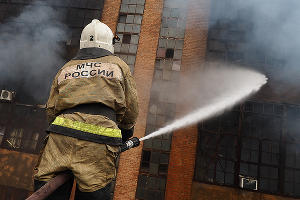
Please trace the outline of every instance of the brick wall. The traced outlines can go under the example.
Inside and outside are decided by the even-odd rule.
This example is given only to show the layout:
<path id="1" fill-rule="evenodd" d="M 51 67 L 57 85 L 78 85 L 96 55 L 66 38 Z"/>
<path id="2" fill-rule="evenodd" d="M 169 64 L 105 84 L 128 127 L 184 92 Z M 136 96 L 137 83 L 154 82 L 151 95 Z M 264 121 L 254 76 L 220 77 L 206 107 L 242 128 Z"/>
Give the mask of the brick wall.
<path id="1" fill-rule="evenodd" d="M 0 149 L 0 165 L 3 170 L 0 174 L 1 179 L 0 180 L 0 185 L 12 187 L 16 188 L 25 189 L 29 191 L 33 191 L 33 169 L 37 161 L 37 155 L 30 154 L 18 152 L 13 151 L 4 149 Z"/>
<path id="2" fill-rule="evenodd" d="M 172 143 L 169 166 L 167 180 L 165 199 L 170 200 L 184 200 L 191 199 L 191 192 L 194 169 L 194 165 L 196 153 L 197 135 L 197 126 L 193 126 L 174 132 L 173 134 Z M 209 5 L 210 0 L 200 0 L 202 1 L 191 0 L 188 7 L 185 38 L 184 39 L 184 45 L 182 61 L 182 73 L 187 72 L 195 67 L 200 67 L 205 60 L 206 50 L 207 33 L 208 29 Z M 188 102 L 184 105 L 177 105 L 177 111 L 178 115 L 188 108 Z"/>
<path id="3" fill-rule="evenodd" d="M 185 26 L 185 19 L 186 11 L 185 5 L 180 4 L 175 0 L 165 0 L 162 11 L 160 33 L 158 40 L 159 41 L 155 60 L 155 67 L 150 96 L 149 111 L 147 115 L 146 135 L 147 135 L 164 126 L 174 120 L 176 111 L 176 104 L 177 96 L 175 91 L 177 90 L 180 76 L 182 52 L 184 42 Z M 166 180 L 172 136 L 171 134 L 164 135 L 149 139 L 144 142 L 142 157 L 142 161 L 139 176 L 136 197 L 138 199 L 148 200 L 155 199 L 160 200 L 164 199 Z"/>
<path id="4" fill-rule="evenodd" d="M 121 0 L 113 0 L 115 1 L 106 0 L 104 5 L 102 17 L 101 16 L 101 21 L 110 27 L 114 34 L 116 31 L 117 24 L 118 22 L 119 13 L 121 2 Z"/>
<path id="5" fill-rule="evenodd" d="M 162 5 L 162 0 L 146 0 L 145 6 L 138 48 L 134 70 L 134 75 L 137 86 L 139 102 L 139 115 L 135 130 L 134 136 L 141 138 L 145 133 L 146 121 L 150 96 L 150 91 L 154 69 L 156 50 L 158 42 Z M 139 147 L 123 153 L 120 158 L 119 168 L 117 178 L 114 196 L 116 200 L 122 199 L 127 200 L 131 200 L 135 199 L 138 175 L 140 164 L 142 145 Z"/>
<path id="6" fill-rule="evenodd" d="M 210 200 L 214 199 L 231 200 L 295 200 L 297 199 L 270 195 L 256 192 L 244 191 L 243 191 L 239 189 L 232 188 L 213 185 L 200 183 L 196 182 L 193 182 L 192 195 L 192 200 Z"/>

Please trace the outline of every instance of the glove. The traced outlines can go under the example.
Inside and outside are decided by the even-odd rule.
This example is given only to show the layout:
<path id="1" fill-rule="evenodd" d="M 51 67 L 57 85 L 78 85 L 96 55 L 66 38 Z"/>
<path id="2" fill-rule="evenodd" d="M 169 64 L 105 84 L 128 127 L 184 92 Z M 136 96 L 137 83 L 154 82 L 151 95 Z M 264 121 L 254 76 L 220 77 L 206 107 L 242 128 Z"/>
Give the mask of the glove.
<path id="1" fill-rule="evenodd" d="M 124 129 L 120 128 L 122 136 L 122 142 L 123 144 L 133 136 L 134 131 L 134 127 L 130 128 L 132 129 Z"/>

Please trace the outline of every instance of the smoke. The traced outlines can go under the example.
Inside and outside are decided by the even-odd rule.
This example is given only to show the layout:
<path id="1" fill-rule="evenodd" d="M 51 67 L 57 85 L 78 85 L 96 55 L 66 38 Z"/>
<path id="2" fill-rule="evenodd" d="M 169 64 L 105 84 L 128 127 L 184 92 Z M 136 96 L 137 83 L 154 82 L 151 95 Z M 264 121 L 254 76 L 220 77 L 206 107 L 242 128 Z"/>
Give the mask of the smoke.
<path id="1" fill-rule="evenodd" d="M 265 76 L 253 70 L 241 66 L 216 62 L 205 62 L 200 68 L 196 68 L 191 71 L 184 73 L 180 79 L 180 88 L 178 93 L 177 104 L 180 105 L 188 105 L 183 109 L 187 113 L 199 108 L 204 107 L 220 100 L 220 99 L 230 97 L 230 95 L 235 96 L 239 93 L 247 93 L 249 94 L 239 99 L 241 100 L 235 102 L 234 104 L 243 100 L 255 91 L 255 92 L 259 90 L 261 86 L 265 84 L 266 80 Z M 186 114 L 184 113 L 177 113 L 180 114 Z M 250 89 L 253 88 L 253 91 Z"/>
<path id="2" fill-rule="evenodd" d="M 256 92 L 267 82 L 267 78 L 263 75 L 252 70 L 235 66 L 224 66 L 224 64 L 211 63 L 202 70 L 197 70 L 187 74 L 182 80 L 183 84 L 179 91 L 178 97 L 179 101 L 179 105 L 185 105 L 193 111 L 188 114 L 186 113 L 181 113 L 183 116 L 179 118 L 170 124 L 140 139 L 141 141 L 167 133 L 169 133 L 183 127 L 189 126 L 223 113 L 224 112 L 243 100 Z"/>
<path id="3" fill-rule="evenodd" d="M 273 83 L 274 80 L 273 88 L 277 93 L 282 93 L 289 88 L 297 88 L 300 80 L 299 56 L 300 48 L 300 0 L 246 0 L 212 0 L 210 19 L 210 28 L 222 28 L 227 30 L 227 32 L 221 31 L 225 40 L 231 40 L 233 44 L 239 43 L 239 50 L 243 55 L 238 59 L 242 59 L 240 62 L 249 64 L 266 74 Z M 226 46 L 227 50 L 233 52 L 237 50 L 232 46 Z M 243 37 L 240 37 L 242 31 L 244 31 Z"/>
<path id="4" fill-rule="evenodd" d="M 0 25 L 0 83 L 1 89 L 15 90 L 17 93 L 17 100 L 27 103 L 45 103 L 50 88 L 51 82 L 57 70 L 63 63 L 62 55 L 63 53 L 62 42 L 66 41 L 67 36 L 66 32 L 67 30 L 65 25 L 61 21 L 62 15 L 44 2 L 43 4 L 35 2 L 30 5 L 25 7 L 20 15 L 14 18 L 9 19 L 6 23 Z"/>

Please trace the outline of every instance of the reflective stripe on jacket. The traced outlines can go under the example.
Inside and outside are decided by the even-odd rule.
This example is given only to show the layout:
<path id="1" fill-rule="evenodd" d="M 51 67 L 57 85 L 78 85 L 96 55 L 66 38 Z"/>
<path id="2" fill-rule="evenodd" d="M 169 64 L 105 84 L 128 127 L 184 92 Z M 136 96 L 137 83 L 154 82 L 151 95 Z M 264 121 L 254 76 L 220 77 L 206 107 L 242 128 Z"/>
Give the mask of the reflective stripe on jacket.
<path id="1" fill-rule="evenodd" d="M 117 129 L 94 125 L 82 122 L 76 121 L 61 117 L 56 117 L 55 119 L 48 128 L 47 131 L 57 133 L 68 136 L 93 142 L 99 143 L 103 143 L 113 145 L 121 145 L 122 143 L 122 137 L 121 130 Z"/>

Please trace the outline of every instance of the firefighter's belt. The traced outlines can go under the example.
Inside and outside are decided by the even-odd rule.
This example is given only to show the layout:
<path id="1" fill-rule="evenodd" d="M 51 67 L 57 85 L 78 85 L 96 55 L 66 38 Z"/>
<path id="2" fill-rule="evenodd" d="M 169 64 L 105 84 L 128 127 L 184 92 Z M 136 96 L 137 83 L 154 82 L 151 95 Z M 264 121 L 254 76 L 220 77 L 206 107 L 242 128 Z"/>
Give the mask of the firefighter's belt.
<path id="1" fill-rule="evenodd" d="M 88 124 L 83 122 L 75 121 L 68 119 L 60 117 L 56 117 L 56 118 L 48 128 L 47 131 L 56 133 L 80 139 L 98 143 L 103 143 L 113 145 L 118 145 L 122 144 L 122 138 L 121 131 L 118 129 L 106 128 L 107 127 L 97 126 L 92 124 Z"/>
<path id="2" fill-rule="evenodd" d="M 100 115 L 108 117 L 111 120 L 115 122 L 116 122 L 116 112 L 111 108 L 103 104 L 99 103 L 92 103 L 88 104 L 81 104 L 76 106 L 72 108 L 68 108 L 68 109 L 62 111 L 60 114 L 68 114 L 76 112 L 84 113 L 89 114 L 96 115 Z"/>

